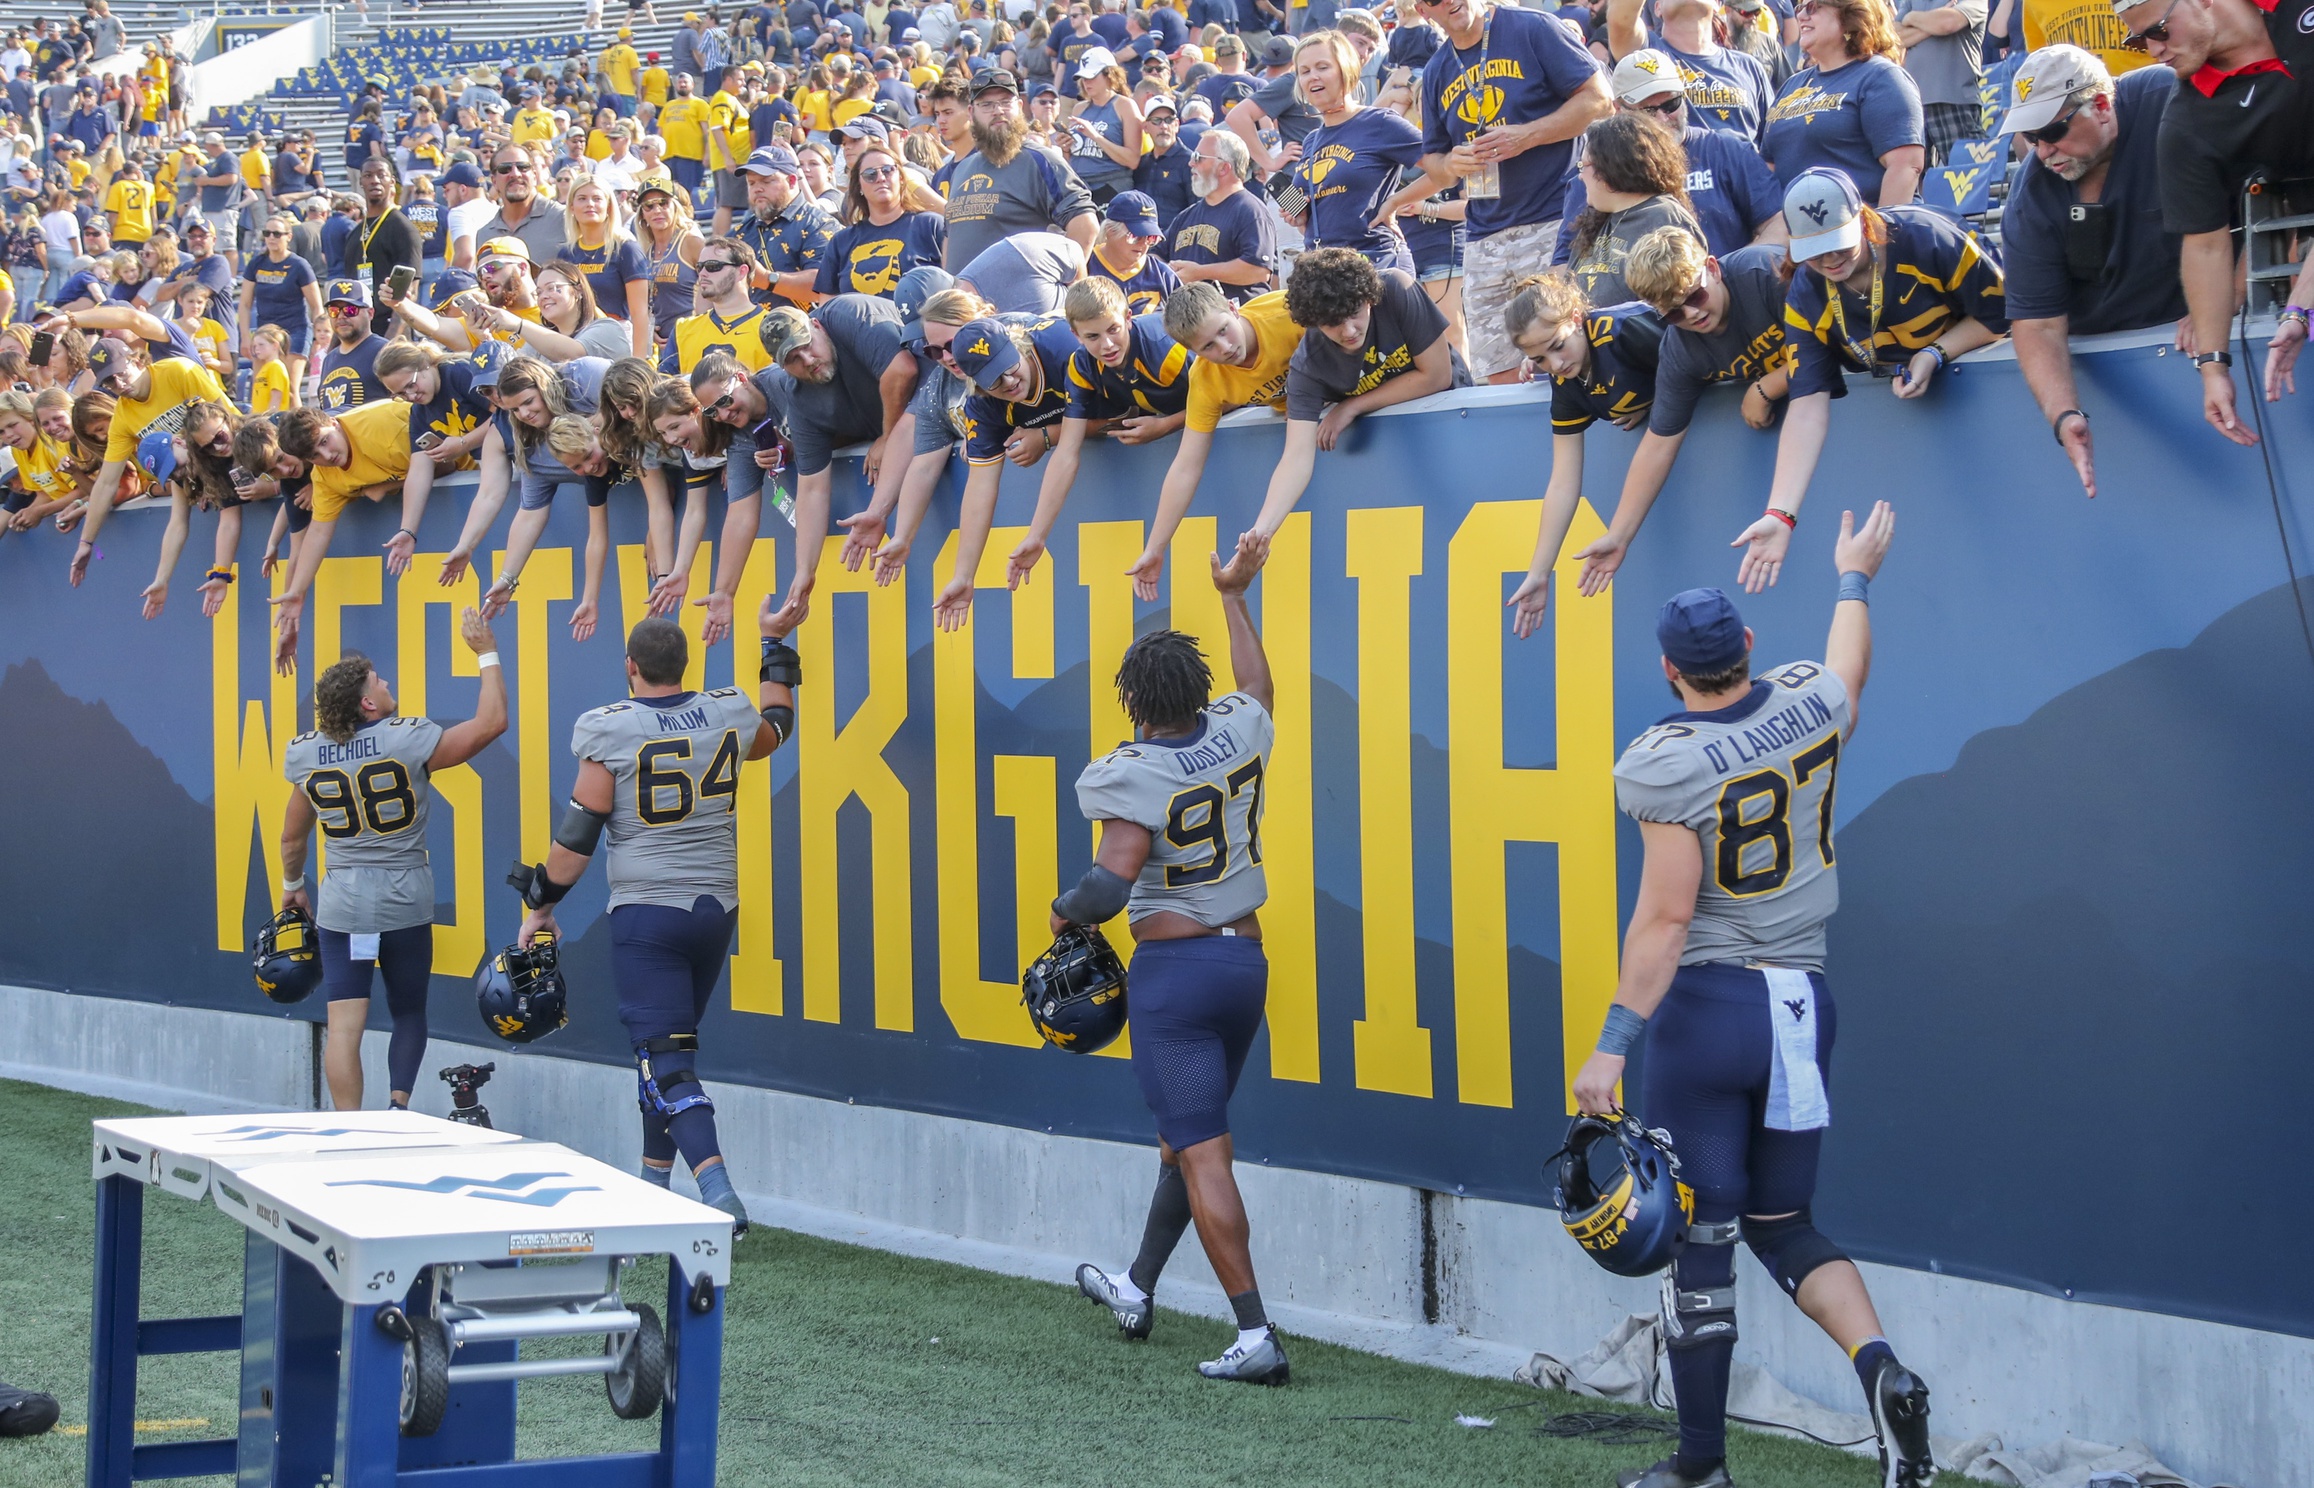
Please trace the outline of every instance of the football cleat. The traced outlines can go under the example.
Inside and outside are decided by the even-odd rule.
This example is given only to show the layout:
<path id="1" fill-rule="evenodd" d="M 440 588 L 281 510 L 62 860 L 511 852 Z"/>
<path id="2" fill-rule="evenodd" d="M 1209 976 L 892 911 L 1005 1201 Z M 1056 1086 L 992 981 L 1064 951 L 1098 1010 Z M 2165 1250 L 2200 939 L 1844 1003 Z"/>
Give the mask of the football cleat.
<path id="1" fill-rule="evenodd" d="M 743 1204 L 735 1191 L 724 1195 L 720 1200 L 710 1201 L 710 1207 L 714 1207 L 730 1216 L 733 1222 L 732 1239 L 736 1241 L 747 1233 L 751 1222 Z"/>
<path id="2" fill-rule="evenodd" d="M 1628 1471 L 1618 1475 L 1619 1488 L 1733 1488 L 1733 1482 L 1726 1469 L 1724 1462 L 1716 1465 L 1700 1477 L 1689 1476 L 1678 1469 L 1675 1459 L 1665 1459 L 1642 1471 Z"/>
<path id="3" fill-rule="evenodd" d="M 1270 1326 L 1259 1341 L 1250 1346 L 1234 1342 L 1218 1359 L 1202 1362 L 1196 1367 L 1203 1378 L 1282 1387 L 1290 1381 L 1290 1366 L 1275 1328 Z"/>
<path id="4" fill-rule="evenodd" d="M 1919 1378 L 1892 1359 L 1884 1362 L 1875 1374 L 1868 1397 L 1871 1416 L 1880 1446 L 1882 1488 L 1925 1488 L 1937 1475 L 1929 1436 L 1929 1389 Z"/>
<path id="5" fill-rule="evenodd" d="M 1122 1334 L 1129 1340 L 1144 1340 L 1151 1334 L 1154 1318 L 1154 1297 L 1145 1295 L 1137 1300 L 1128 1300 L 1120 1291 L 1114 1279 L 1097 1267 L 1087 1263 L 1076 1268 L 1076 1280 L 1081 1294 L 1092 1301 L 1105 1306 L 1110 1310 Z"/>

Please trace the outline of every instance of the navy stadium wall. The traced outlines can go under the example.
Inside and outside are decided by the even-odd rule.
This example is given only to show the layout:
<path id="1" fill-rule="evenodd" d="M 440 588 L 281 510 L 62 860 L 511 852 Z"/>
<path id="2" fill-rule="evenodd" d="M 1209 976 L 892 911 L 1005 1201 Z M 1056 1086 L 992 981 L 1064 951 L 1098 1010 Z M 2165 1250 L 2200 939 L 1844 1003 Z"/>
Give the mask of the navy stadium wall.
<path id="1" fill-rule="evenodd" d="M 2193 374 L 2149 343 L 2083 354 L 2106 495 L 2086 503 L 2007 359 L 1967 363 L 1915 405 L 1862 385 L 1843 403 L 1781 587 L 1743 603 L 1765 662 L 1820 655 L 1832 603 L 1831 542 L 1841 508 L 1896 501 L 1898 546 L 1875 590 L 1876 671 L 1837 785 L 1843 908 L 1832 924 L 1830 978 L 1842 1015 L 1819 1222 L 1862 1257 L 2087 1299 L 2314 1336 L 2314 1285 L 2263 1258 L 2295 1253 L 2314 1223 L 2303 1167 L 2314 1110 L 2299 1059 L 2314 1030 L 2299 924 L 2314 866 L 2304 741 L 2314 734 L 2314 663 L 2289 586 L 2264 464 L 2201 426 Z M 1569 1076 L 1596 1031 L 1638 874 L 1637 832 L 1612 809 L 1616 749 L 1670 708 L 1651 638 L 1655 606 L 1675 588 L 1734 582 L 1729 540 L 1760 508 L 1774 449 L 1715 399 L 1611 594 L 1563 603 L 1537 639 L 1512 640 L 1501 607 L 1530 551 L 1550 441 L 1532 393 L 1484 390 L 1363 425 L 1327 460 L 1256 592 L 1280 690 L 1280 742 L 1265 779 L 1272 1002 L 1236 1119 L 1242 1157 L 1539 1205 Z M 741 780 L 743 929 L 701 1061 L 712 1078 L 1044 1129 L 1145 1142 L 1150 1128 L 1125 1061 L 1040 1051 L 1017 1004 L 1017 970 L 1043 943 L 1044 902 L 1090 860 L 1070 782 L 1125 730 L 1107 678 L 1133 632 L 1167 622 L 1221 640 L 1204 558 L 1256 510 L 1281 431 L 1259 418 L 1227 427 L 1158 605 L 1136 604 L 1124 579 L 1163 472 L 1160 457 L 1097 447 L 1045 562 L 1022 594 L 984 587 L 971 632 L 936 638 L 929 617 L 956 495 L 945 485 L 903 586 L 879 591 L 827 562 L 807 627 L 800 738 Z M 0 543 L 0 745 L 18 783 L 0 796 L 0 982 L 260 1013 L 242 948 L 276 893 L 282 744 L 308 721 L 316 660 L 366 650 L 412 710 L 465 717 L 476 693 L 451 610 L 476 592 L 433 582 L 464 502 L 437 500 L 406 579 L 382 573 L 390 507 L 349 517 L 309 614 L 298 678 L 270 678 L 264 583 L 251 571 L 215 622 L 199 619 L 191 556 L 160 622 L 136 619 L 159 519 L 122 513 L 81 592 L 63 586 L 67 545 L 48 534 Z M 615 501 L 602 633 L 582 644 L 566 633 L 586 527 L 569 492 L 500 632 L 515 727 L 470 766 L 438 776 L 436 1029 L 476 1039 L 466 976 L 520 919 L 505 867 L 542 854 L 569 781 L 571 720 L 621 693 L 618 635 L 643 598 L 639 502 Z M 598 871 L 565 904 L 575 1021 L 537 1052 L 620 1064 Z M 2283 522 L 2301 555 L 2314 401 L 2268 410 Z M 1633 440 L 1605 427 L 1590 435 L 1588 491 L 1608 510 Z M 694 660 L 695 681 L 754 685 L 752 630 Z M 742 613 L 794 560 L 784 528 L 759 539 Z M 1010 471 L 998 518 L 1025 523 L 1036 477 Z M 999 531 L 983 574 L 998 575 L 1014 536 Z"/>

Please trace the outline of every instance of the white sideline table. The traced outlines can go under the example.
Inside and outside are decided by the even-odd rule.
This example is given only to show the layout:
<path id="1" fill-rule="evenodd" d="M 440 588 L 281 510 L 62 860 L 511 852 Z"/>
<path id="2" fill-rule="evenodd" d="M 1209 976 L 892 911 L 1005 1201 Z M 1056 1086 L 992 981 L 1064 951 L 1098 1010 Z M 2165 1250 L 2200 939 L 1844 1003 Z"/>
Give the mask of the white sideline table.
<path id="1" fill-rule="evenodd" d="M 87 1484 L 102 1488 L 167 1477 L 234 1472 L 242 1488 L 308 1488 L 325 1478 L 336 1488 L 625 1488 L 707 1488 L 713 1482 L 723 1297 L 730 1278 L 730 1218 L 559 1145 L 401 1111 L 126 1119 L 93 1123 L 97 1219 Z M 661 1253 L 671 1258 L 664 1334 L 667 1382 L 657 1452 L 514 1461 L 514 1380 L 552 1373 L 603 1372 L 614 1359 L 519 1361 L 519 1338 L 597 1333 L 636 1353 L 642 1320 L 615 1297 L 620 1259 Z M 246 1229 L 244 1308 L 239 1316 L 139 1320 L 142 1205 L 146 1187 L 216 1204 Z M 236 1350 L 243 1356 L 238 1437 L 138 1446 L 133 1441 L 136 1364 L 145 1355 Z M 440 1427 L 428 1436 L 401 1436 L 407 1338 L 433 1326 L 454 1351 Z"/>

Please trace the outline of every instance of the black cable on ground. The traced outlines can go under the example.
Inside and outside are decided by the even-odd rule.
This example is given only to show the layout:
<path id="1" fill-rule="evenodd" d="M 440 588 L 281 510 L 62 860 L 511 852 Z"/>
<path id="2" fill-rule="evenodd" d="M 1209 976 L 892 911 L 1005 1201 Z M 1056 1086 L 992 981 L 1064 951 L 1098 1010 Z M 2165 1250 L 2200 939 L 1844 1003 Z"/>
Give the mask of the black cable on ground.
<path id="1" fill-rule="evenodd" d="M 2314 662 L 2314 623 L 2310 623 L 2306 602 L 2287 531 L 2277 474 L 2275 470 L 2270 437 L 2263 415 L 2263 380 L 2255 374 L 2247 333 L 2249 308 L 2246 295 L 2238 316 L 2238 340 L 2261 457 L 2269 489 L 2271 507 L 2297 613 L 2310 662 Z"/>

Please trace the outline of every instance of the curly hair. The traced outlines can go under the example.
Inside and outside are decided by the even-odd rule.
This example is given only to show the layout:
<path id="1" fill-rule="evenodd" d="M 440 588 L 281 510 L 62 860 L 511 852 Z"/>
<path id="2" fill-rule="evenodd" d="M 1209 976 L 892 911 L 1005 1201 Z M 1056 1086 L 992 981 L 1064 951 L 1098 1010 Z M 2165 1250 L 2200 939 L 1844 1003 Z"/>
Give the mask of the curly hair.
<path id="1" fill-rule="evenodd" d="M 315 684 L 313 698 L 315 723 L 318 730 L 333 742 L 342 744 L 349 741 L 364 721 L 360 706 L 374 671 L 372 662 L 361 652 L 348 652 L 321 673 Z"/>
<path id="2" fill-rule="evenodd" d="M 1308 250 L 1299 258 L 1287 287 L 1287 309 L 1296 325 L 1311 329 L 1344 324 L 1366 306 L 1379 301 L 1382 291 L 1380 272 L 1360 252 L 1340 246 Z"/>
<path id="3" fill-rule="evenodd" d="M 1118 695 L 1130 718 L 1139 728 L 1173 730 L 1192 726 L 1211 698 L 1212 671 L 1195 639 L 1179 630 L 1163 629 L 1141 636 L 1127 648 L 1114 680 Z"/>
<path id="4" fill-rule="evenodd" d="M 1645 113 L 1627 112 L 1608 115 L 1586 129 L 1587 164 L 1605 187 L 1617 192 L 1673 199 L 1693 218 L 1693 206 L 1685 190 L 1687 163 L 1683 142 Z M 1581 263 L 1610 219 L 1608 214 L 1586 204 L 1577 218 L 1570 249 L 1570 261 Z"/>

